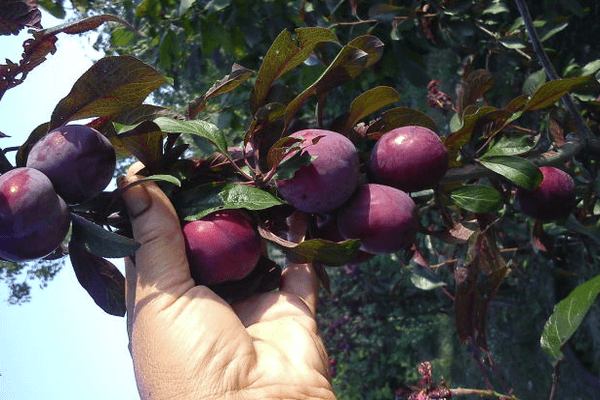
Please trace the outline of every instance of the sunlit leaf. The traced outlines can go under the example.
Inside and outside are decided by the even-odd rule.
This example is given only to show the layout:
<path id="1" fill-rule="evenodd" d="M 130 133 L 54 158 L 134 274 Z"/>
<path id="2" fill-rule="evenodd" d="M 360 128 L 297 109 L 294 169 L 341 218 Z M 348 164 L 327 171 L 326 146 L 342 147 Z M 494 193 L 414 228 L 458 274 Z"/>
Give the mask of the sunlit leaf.
<path id="1" fill-rule="evenodd" d="M 24 0 L 4 0 L 0 9 L 0 35 L 17 35 L 22 28 L 29 27 L 41 28 L 41 13 L 35 4 Z"/>
<path id="2" fill-rule="evenodd" d="M 484 166 L 511 181 L 517 185 L 529 190 L 532 190 L 536 188 L 542 180 L 542 174 L 537 166 L 525 158 L 509 156 L 494 156 L 480 159 L 479 162 Z"/>
<path id="3" fill-rule="evenodd" d="M 468 211 L 479 213 L 484 213 L 497 211 L 502 205 L 502 196 L 497 190 L 489 186 L 473 185 L 465 185 L 453 190 L 449 194 L 450 199 L 454 202 L 454 204 Z"/>
<path id="4" fill-rule="evenodd" d="M 563 358 L 562 349 L 564 345 L 571 337 L 579 327 L 585 316 L 600 292 L 600 275 L 575 288 L 569 295 L 558 303 L 554 308 L 553 313 L 547 321 L 540 339 L 541 347 L 548 356 L 552 365 L 555 366 Z"/>
<path id="5" fill-rule="evenodd" d="M 553 80 L 545 83 L 536 90 L 536 91 L 525 105 L 522 111 L 530 111 L 540 109 L 551 106 L 571 91 L 578 86 L 590 81 L 591 75 L 587 76 Z"/>
<path id="6" fill-rule="evenodd" d="M 166 82 L 165 78 L 153 68 L 131 56 L 126 55 L 122 56 L 110 56 L 102 58 L 83 74 L 76 82 L 68 95 L 60 101 L 53 111 L 49 129 L 53 129 L 70 121 L 86 118 L 116 115 L 130 108 L 138 106 L 150 93 Z"/>
<path id="7" fill-rule="evenodd" d="M 492 143 L 482 157 L 483 158 L 494 156 L 515 156 L 522 155 L 532 150 L 535 146 L 539 137 L 533 138 L 529 135 L 501 135 L 497 140 Z"/>
<path id="8" fill-rule="evenodd" d="M 344 265 L 350 262 L 355 258 L 356 254 L 360 247 L 360 240 L 347 240 L 340 242 L 335 242 L 319 239 L 311 239 L 302 242 L 296 246 L 288 250 L 288 253 L 292 253 L 294 261 L 299 262 L 319 262 L 329 266 L 339 266 Z"/>
<path id="9" fill-rule="evenodd" d="M 189 134 L 201 137 L 207 140 L 215 146 L 219 152 L 229 157 L 227 140 L 222 131 L 221 131 L 214 125 L 208 122 L 199 120 L 183 121 L 164 117 L 160 117 L 154 120 L 163 132 L 172 133 L 180 133 Z"/>
<path id="10" fill-rule="evenodd" d="M 354 99 L 351 104 L 349 112 L 343 132 L 349 131 L 360 120 L 384 107 L 397 101 L 400 99 L 400 94 L 393 88 L 385 86 L 381 86 L 369 90 Z"/>
<path id="11" fill-rule="evenodd" d="M 259 70 L 256 79 L 252 92 L 250 102 L 250 108 L 253 114 L 264 104 L 269 90 L 273 82 L 279 77 L 293 69 L 302 63 L 309 55 L 317 44 L 324 42 L 338 42 L 334 33 L 329 29 L 317 27 L 311 27 L 309 28 L 299 28 L 295 30 L 297 38 L 297 43 L 292 37 L 289 31 L 285 30 L 280 33 L 267 52 Z"/>
<path id="12" fill-rule="evenodd" d="M 179 216 L 186 221 L 191 221 L 200 219 L 209 214 L 216 211 L 226 209 L 235 209 L 244 208 L 250 210 L 260 210 L 284 204 L 284 202 L 268 192 L 262 190 L 248 185 L 229 183 L 209 183 L 184 191 L 174 200 L 174 204 Z"/>

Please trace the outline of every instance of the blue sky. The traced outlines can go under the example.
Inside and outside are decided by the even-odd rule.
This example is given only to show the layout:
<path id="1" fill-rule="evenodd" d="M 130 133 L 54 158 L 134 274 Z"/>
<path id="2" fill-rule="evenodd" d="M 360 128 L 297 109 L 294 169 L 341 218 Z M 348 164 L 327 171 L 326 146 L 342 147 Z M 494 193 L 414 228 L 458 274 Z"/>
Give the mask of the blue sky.
<path id="1" fill-rule="evenodd" d="M 47 288 L 32 288 L 32 301 L 20 306 L 9 305 L 6 301 L 8 291 L 4 283 L 0 281 L 0 400 L 135 400 L 139 398 L 135 385 L 131 360 L 127 347 L 126 319 L 105 314 L 79 285 L 69 262 L 65 266 L 49 284 Z M 0 131 L 12 137 L 0 139 L 1 148 L 21 145 L 36 126 L 49 120 L 54 107 L 70 90 L 75 81 L 102 55 L 91 49 L 92 37 L 60 34 L 57 44 L 58 51 L 29 75 L 23 84 L 8 91 L 0 101 Z M 22 42 L 29 37 L 25 29 L 19 37 L 0 36 L 0 62 L 4 63 L 5 57 L 17 63 L 22 51 Z M 43 13 L 42 24 L 48 28 L 63 22 Z M 122 263 L 117 260 L 116 264 L 122 269 Z"/>

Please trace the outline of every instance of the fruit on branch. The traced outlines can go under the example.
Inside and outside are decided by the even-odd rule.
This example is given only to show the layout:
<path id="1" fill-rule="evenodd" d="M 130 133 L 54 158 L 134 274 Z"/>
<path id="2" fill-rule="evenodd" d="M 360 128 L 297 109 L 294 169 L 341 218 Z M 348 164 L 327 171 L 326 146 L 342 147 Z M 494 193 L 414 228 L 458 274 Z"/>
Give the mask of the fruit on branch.
<path id="1" fill-rule="evenodd" d="M 403 126 L 392 130 L 384 134 L 376 143 L 371 153 L 370 160 L 370 169 L 373 175 L 375 182 L 395 187 L 407 192 L 418 191 L 434 187 L 444 175 L 448 168 L 448 156 L 446 148 L 437 134 L 430 129 L 420 126 Z"/>
<path id="2" fill-rule="evenodd" d="M 261 240 L 255 228 L 241 211 L 233 210 L 223 210 L 210 214 L 202 219 L 186 223 L 183 227 L 187 255 L 192 277 L 199 284 L 210 285 L 239 280 L 249 275 L 258 263 L 261 255 Z"/>
<path id="3" fill-rule="evenodd" d="M 113 176 L 116 164 L 116 156 L 114 148 L 108 139 L 95 129 L 84 125 L 67 125 L 56 129 L 43 136 L 32 148 L 27 159 L 26 166 L 40 170 L 50 178 L 58 194 L 69 204 L 76 204 L 89 200 L 104 190 L 109 183 Z"/>
<path id="4" fill-rule="evenodd" d="M 346 240 L 339 232 L 336 213 L 331 214 L 327 214 L 316 216 L 316 226 L 313 233 L 314 237 L 325 240 L 336 242 L 340 242 Z M 354 257 L 348 264 L 359 264 L 370 260 L 374 255 L 374 254 L 359 250 Z"/>
<path id="5" fill-rule="evenodd" d="M 571 213 L 576 204 L 575 189 L 575 183 L 572 177 L 564 171 L 555 167 L 547 166 L 539 168 L 543 176 L 541 183 L 534 190 L 529 190 L 519 187 L 516 191 L 515 199 L 522 212 L 531 217 L 545 222 L 565 218 Z"/>
<path id="6" fill-rule="evenodd" d="M 64 200 L 56 193 L 50 180 L 42 173 L 36 169 L 22 167 L 11 170 L 0 176 L 0 257 L 10 261 L 19 262 L 41 258 L 53 252 L 61 243 L 67 234 L 70 226 L 70 213 Z"/>
<path id="7" fill-rule="evenodd" d="M 308 155 L 316 157 L 309 165 L 301 166 L 291 179 L 277 181 L 277 186 L 280 196 L 296 208 L 307 213 L 325 213 L 335 210 L 340 206 L 351 196 L 358 184 L 359 176 L 359 160 L 357 151 L 353 143 L 346 137 L 336 132 L 319 129 L 307 129 L 296 132 L 290 136 L 304 140 L 300 145 Z M 294 155 L 289 153 L 288 158 Z"/>
<path id="8" fill-rule="evenodd" d="M 361 185 L 347 202 L 337 211 L 338 227 L 339 231 L 344 239 L 359 239 L 361 243 L 361 250 L 375 254 L 396 252 L 411 245 L 414 241 L 418 228 L 418 220 L 416 204 L 407 193 L 390 186 L 370 183 Z"/>

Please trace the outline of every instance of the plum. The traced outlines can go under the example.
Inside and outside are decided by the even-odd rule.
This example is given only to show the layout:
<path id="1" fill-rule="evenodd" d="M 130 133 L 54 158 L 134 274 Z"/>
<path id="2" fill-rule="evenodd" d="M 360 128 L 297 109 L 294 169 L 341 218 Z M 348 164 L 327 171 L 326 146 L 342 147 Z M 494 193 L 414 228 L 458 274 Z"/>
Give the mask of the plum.
<path id="1" fill-rule="evenodd" d="M 319 129 L 307 129 L 296 132 L 290 136 L 303 139 L 302 148 L 311 156 L 317 156 L 311 164 L 300 167 L 291 179 L 276 181 L 277 186 L 280 196 L 297 209 L 309 213 L 326 213 L 334 210 L 340 206 L 351 196 L 358 184 L 359 176 L 359 160 L 357 151 L 353 143 L 346 137 L 336 132 Z M 319 138 L 317 142 L 313 143 L 315 138 Z"/>
<path id="2" fill-rule="evenodd" d="M 67 234 L 70 226 L 70 212 L 65 202 L 55 191 L 49 178 L 39 171 L 31 168 L 22 167 L 11 170 L 0 176 L 0 257 L 10 261 L 19 262 L 41 258 L 53 252 L 61 243 Z"/>
<path id="3" fill-rule="evenodd" d="M 104 190 L 112 178 L 115 170 L 116 162 L 116 156 L 114 148 L 108 139 L 95 129 L 84 125 L 66 125 L 49 132 L 33 145 L 27 159 L 26 166 L 40 170 L 50 178 L 58 194 L 69 204 L 77 204 L 89 200 Z"/>
<path id="4" fill-rule="evenodd" d="M 337 211 L 338 228 L 341 235 L 346 239 L 359 239 L 361 243 L 361 250 L 374 254 L 385 253 L 393 253 L 409 246 L 413 243 L 418 229 L 417 208 L 411 197 L 405 192 L 390 186 L 372 183 L 360 185 L 351 198 Z"/>
<path id="5" fill-rule="evenodd" d="M 576 205 L 575 190 L 575 183 L 572 177 L 564 171 L 555 167 L 547 166 L 539 168 L 543 175 L 543 179 L 536 189 L 530 190 L 525 189 L 521 187 L 517 188 L 515 198 L 522 212 L 531 217 L 544 222 L 566 218 L 571 212 Z"/>
<path id="6" fill-rule="evenodd" d="M 236 281 L 244 278 L 250 274 L 256 266 L 261 256 L 261 241 L 257 231 L 241 211 L 233 210 L 221 210 L 213 213 L 199 220 L 186 223 L 183 227 L 183 231 L 188 259 L 192 276 L 198 283 L 206 285 L 213 285 L 229 281 Z"/>
<path id="7" fill-rule="evenodd" d="M 446 148 L 437 134 L 430 129 L 420 126 L 403 126 L 392 130 L 384 134 L 376 143 L 371 153 L 369 164 L 375 182 L 395 187 L 407 192 L 413 192 L 434 187 L 444 175 L 448 168 L 448 154 Z"/>

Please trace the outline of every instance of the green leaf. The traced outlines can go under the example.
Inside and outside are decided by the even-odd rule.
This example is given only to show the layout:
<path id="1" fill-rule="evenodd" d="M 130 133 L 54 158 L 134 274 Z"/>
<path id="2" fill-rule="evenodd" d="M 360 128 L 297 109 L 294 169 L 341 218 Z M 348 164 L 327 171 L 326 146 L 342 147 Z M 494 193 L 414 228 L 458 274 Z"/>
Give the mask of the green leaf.
<path id="1" fill-rule="evenodd" d="M 493 142 L 482 157 L 483 158 L 494 156 L 515 156 L 522 155 L 530 151 L 535 147 L 538 140 L 532 141 L 532 136 L 528 135 L 502 135 L 494 142 Z"/>
<path id="2" fill-rule="evenodd" d="M 540 38 L 541 42 L 543 42 L 547 40 L 559 32 L 563 30 L 568 26 L 569 22 L 567 21 L 553 28 L 546 33 Z"/>
<path id="3" fill-rule="evenodd" d="M 589 76 L 560 79 L 550 81 L 543 84 L 531 97 L 524 107 L 523 112 L 535 110 L 551 106 L 575 88 L 580 85 L 589 81 L 592 75 Z"/>
<path id="4" fill-rule="evenodd" d="M 268 192 L 262 190 L 251 186 L 231 183 L 209 183 L 186 190 L 182 193 L 174 200 L 174 204 L 180 218 L 186 221 L 192 221 L 200 219 L 209 214 L 216 211 L 226 209 L 234 209 L 245 208 L 249 210 L 260 210 L 284 204 L 284 202 Z"/>
<path id="5" fill-rule="evenodd" d="M 410 277 L 410 279 L 414 286 L 419 289 L 427 291 L 435 289 L 446 285 L 446 283 L 442 281 L 435 281 L 417 273 L 418 272 L 414 271 L 413 272 Z"/>
<path id="6" fill-rule="evenodd" d="M 315 27 L 308 28 L 299 28 L 295 30 L 297 38 L 297 43 L 292 37 L 289 31 L 285 30 L 280 33 L 267 52 L 259 69 L 251 95 L 250 104 L 250 109 L 253 114 L 264 104 L 271 86 L 276 79 L 301 64 L 309 55 L 317 44 L 324 42 L 338 42 L 337 38 L 331 30 L 325 28 Z"/>
<path id="7" fill-rule="evenodd" d="M 154 122 L 149 121 L 145 121 L 135 127 L 127 126 L 121 126 L 118 124 L 114 124 L 119 134 L 107 137 L 113 145 L 118 156 L 127 156 L 132 155 L 144 164 L 149 171 L 153 172 L 158 171 L 163 153 L 163 134 L 160 129 Z"/>
<path id="8" fill-rule="evenodd" d="M 580 325 L 586 314 L 600 292 L 600 275 L 592 279 L 577 287 L 565 298 L 558 303 L 554 308 L 553 313 L 547 321 L 540 339 L 540 343 L 543 350 L 548 356 L 552 365 L 555 366 L 563 357 L 562 348 Z"/>
<path id="9" fill-rule="evenodd" d="M 137 106 L 153 91 L 166 82 L 165 78 L 153 68 L 131 56 L 125 55 L 123 56 L 107 56 L 97 62 L 78 79 L 68 95 L 60 101 L 53 111 L 50 123 L 49 131 L 66 123 L 69 121 L 93 117 L 109 117 L 120 113 Z"/>
<path id="10" fill-rule="evenodd" d="M 500 192 L 491 187 L 476 185 L 464 185 L 450 192 L 449 195 L 454 204 L 468 211 L 479 213 L 484 213 L 497 211 L 502 205 L 502 198 Z"/>
<path id="11" fill-rule="evenodd" d="M 160 117 L 154 120 L 163 132 L 172 133 L 180 133 L 189 134 L 201 137 L 207 140 L 215 146 L 219 152 L 229 157 L 227 140 L 225 136 L 215 125 L 205 121 L 197 120 L 185 121 L 164 117 Z"/>
<path id="12" fill-rule="evenodd" d="M 384 107 L 397 101 L 400 99 L 400 94 L 393 88 L 386 86 L 379 86 L 363 93 L 354 99 L 351 104 L 348 117 L 343 132 L 347 132 L 362 119 Z"/>
<path id="13" fill-rule="evenodd" d="M 505 156 L 494 156 L 480 159 L 479 161 L 482 165 L 504 177 L 511 181 L 517 185 L 529 190 L 532 190 L 536 188 L 542 180 L 543 176 L 538 167 L 530 161 L 521 157 Z"/>
<path id="14" fill-rule="evenodd" d="M 287 251 L 293 253 L 293 259 L 297 262 L 320 262 L 329 266 L 340 266 L 352 261 L 360 247 L 360 240 L 347 240 L 340 242 L 335 242 L 319 239 L 311 239 L 302 242 L 296 246 Z"/>
<path id="15" fill-rule="evenodd" d="M 150 181 L 167 182 L 179 187 L 181 186 L 181 181 L 177 178 L 171 175 L 161 174 L 155 174 L 147 177 L 145 177 L 137 181 L 137 182 L 146 181 Z"/>
<path id="16" fill-rule="evenodd" d="M 133 240 L 106 230 L 100 226 L 81 217 L 72 213 L 72 236 L 71 241 L 74 241 L 85 250 L 99 257 L 114 258 L 119 258 L 128 256 L 132 254 L 141 246 Z"/>
<path id="17" fill-rule="evenodd" d="M 532 96 L 546 81 L 546 74 L 543 68 L 533 73 L 527 77 L 523 85 L 523 93 L 528 94 L 526 95 Z"/>

